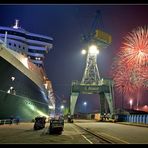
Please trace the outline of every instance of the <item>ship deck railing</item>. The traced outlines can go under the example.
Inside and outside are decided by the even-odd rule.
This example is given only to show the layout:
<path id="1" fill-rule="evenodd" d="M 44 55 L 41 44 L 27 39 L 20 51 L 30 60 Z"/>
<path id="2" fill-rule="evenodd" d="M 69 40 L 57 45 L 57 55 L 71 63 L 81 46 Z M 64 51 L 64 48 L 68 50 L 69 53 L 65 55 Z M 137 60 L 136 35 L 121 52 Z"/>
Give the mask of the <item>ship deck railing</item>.
<path id="1" fill-rule="evenodd" d="M 0 125 L 11 124 L 15 123 L 16 123 L 16 119 L 13 119 L 12 122 L 13 123 L 11 123 L 11 119 L 0 119 Z"/>

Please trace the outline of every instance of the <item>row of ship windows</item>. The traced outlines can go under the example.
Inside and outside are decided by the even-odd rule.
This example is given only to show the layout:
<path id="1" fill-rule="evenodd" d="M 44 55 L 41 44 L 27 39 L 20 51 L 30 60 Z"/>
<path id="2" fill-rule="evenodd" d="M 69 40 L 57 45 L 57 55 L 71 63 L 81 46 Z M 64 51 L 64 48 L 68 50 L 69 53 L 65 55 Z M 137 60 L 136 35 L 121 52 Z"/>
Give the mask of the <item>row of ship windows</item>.
<path id="1" fill-rule="evenodd" d="M 39 67 L 42 67 L 44 65 L 37 63 L 33 63 Z"/>
<path id="2" fill-rule="evenodd" d="M 45 47 L 45 45 L 41 44 L 34 43 L 30 43 L 22 40 L 10 37 L 8 37 L 9 39 L 23 43 L 29 45 L 27 46 L 32 46 Z"/>
<path id="3" fill-rule="evenodd" d="M 38 53 L 43 54 L 46 52 L 42 50 L 40 50 L 28 49 L 28 52 L 34 53 Z M 18 46 L 14 43 L 13 46 L 16 47 Z M 21 46 L 19 44 L 18 47 L 19 48 L 21 49 Z M 13 45 L 11 44 L 13 43 L 9 43 L 9 46 Z M 22 48 L 25 49 L 24 45 Z"/>
<path id="4" fill-rule="evenodd" d="M 28 58 L 30 58 L 32 60 L 37 60 L 42 61 L 43 59 L 44 58 L 40 57 L 28 56 Z"/>
<path id="5" fill-rule="evenodd" d="M 16 47 L 18 46 L 14 43 L 13 46 Z M 9 46 L 13 45 L 11 44 L 13 43 L 9 43 Z M 20 44 L 18 47 L 21 48 Z M 22 48 L 25 49 L 24 45 Z"/>
<path id="6" fill-rule="evenodd" d="M 39 37 L 31 36 L 27 35 L 23 33 L 17 32 L 16 31 L 4 30 L 0 30 L 0 33 L 5 34 L 6 31 L 7 31 L 7 34 L 20 36 L 21 37 L 25 37 L 23 38 L 34 40 L 46 42 L 51 43 L 52 40 Z"/>
<path id="7" fill-rule="evenodd" d="M 28 49 L 28 52 L 34 53 L 38 53 L 43 54 L 46 52 L 44 50 L 40 50 Z"/>
<path id="8" fill-rule="evenodd" d="M 39 67 L 42 67 L 43 65 L 38 63 L 32 62 Z M 28 58 L 29 58 L 32 60 L 34 59 L 31 59 L 29 55 Z M 37 59 L 36 58 L 36 60 L 37 60 Z"/>
<path id="9" fill-rule="evenodd" d="M 35 64 L 39 67 L 42 67 L 44 65 L 40 64 Z"/>

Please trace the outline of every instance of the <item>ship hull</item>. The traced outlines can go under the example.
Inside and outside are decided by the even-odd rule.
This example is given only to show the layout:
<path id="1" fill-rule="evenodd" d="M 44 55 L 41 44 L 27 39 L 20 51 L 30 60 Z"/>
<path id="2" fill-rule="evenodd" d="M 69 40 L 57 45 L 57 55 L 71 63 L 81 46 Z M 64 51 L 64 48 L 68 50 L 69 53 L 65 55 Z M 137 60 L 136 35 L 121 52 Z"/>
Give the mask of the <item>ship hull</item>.
<path id="1" fill-rule="evenodd" d="M 7 92 L 0 91 L 0 118 L 3 119 L 10 119 L 10 117 L 17 118 L 15 117 L 19 117 L 21 121 L 31 121 L 36 118 L 34 117 L 40 116 L 44 116 L 48 115 L 48 106 L 43 104 L 38 103 L 33 100 L 30 99 L 25 97 L 14 95 L 6 93 Z"/>
<path id="2" fill-rule="evenodd" d="M 48 104 L 47 97 L 47 92 L 42 90 L 41 89 L 38 85 L 37 85 L 23 73 L 20 71 L 10 63 L 1 57 L 0 58 L 0 119 L 7 119 L 13 116 L 14 118 L 18 116 L 21 120 L 30 121 L 36 117 L 37 116 L 46 116 L 46 118 L 49 114 Z M 15 90 L 15 94 L 12 93 L 8 93 L 8 91 L 12 86 Z M 12 81 L 11 77 L 15 77 L 14 81 Z"/>

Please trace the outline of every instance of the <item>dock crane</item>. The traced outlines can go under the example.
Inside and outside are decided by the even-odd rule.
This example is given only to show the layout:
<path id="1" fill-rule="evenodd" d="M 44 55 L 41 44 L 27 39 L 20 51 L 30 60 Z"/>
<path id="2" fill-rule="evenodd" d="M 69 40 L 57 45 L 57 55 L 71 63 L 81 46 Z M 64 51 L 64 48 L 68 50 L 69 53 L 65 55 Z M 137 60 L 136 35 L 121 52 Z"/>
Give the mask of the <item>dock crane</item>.
<path id="1" fill-rule="evenodd" d="M 113 113 L 114 115 L 113 100 L 113 85 L 112 81 L 113 80 L 100 78 L 99 72 L 97 64 L 97 55 L 100 49 L 104 48 L 111 44 L 112 40 L 111 35 L 103 31 L 102 30 L 99 26 L 101 22 L 101 14 L 99 10 L 98 10 L 94 18 L 90 31 L 85 34 L 83 34 L 82 39 L 86 45 L 86 49 L 84 50 L 83 48 L 82 52 L 84 55 L 84 52 L 87 56 L 85 69 L 83 75 L 81 82 L 77 81 L 73 81 L 72 84 L 71 89 L 70 108 L 70 114 L 73 115 L 74 115 L 75 106 L 78 98 L 79 94 L 99 94 L 100 98 L 100 111 L 99 111 L 102 117 L 106 112 L 105 109 L 105 102 L 107 101 L 109 107 L 109 111 L 112 117 Z"/>

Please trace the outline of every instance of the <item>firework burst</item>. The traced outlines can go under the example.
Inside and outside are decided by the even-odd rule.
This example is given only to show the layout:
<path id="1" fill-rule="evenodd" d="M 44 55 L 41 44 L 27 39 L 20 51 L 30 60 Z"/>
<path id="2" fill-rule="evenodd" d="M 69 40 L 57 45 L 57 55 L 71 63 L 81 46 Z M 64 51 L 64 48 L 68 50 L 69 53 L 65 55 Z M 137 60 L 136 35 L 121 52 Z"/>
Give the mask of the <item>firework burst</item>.
<path id="1" fill-rule="evenodd" d="M 148 29 L 147 27 L 141 28 L 143 27 L 137 27 L 139 28 L 135 29 L 124 38 L 123 46 L 122 46 L 117 54 L 116 60 L 113 63 L 112 69 L 113 79 L 115 83 L 115 87 L 117 91 L 121 94 L 124 91 L 125 95 L 132 95 L 137 90 L 146 87 L 144 88 L 148 88 L 148 84 L 147 86 L 148 80 L 148 34 Z M 124 85 L 124 89 L 123 88 Z"/>
<path id="2" fill-rule="evenodd" d="M 113 78 L 115 83 L 115 87 L 117 91 L 121 94 L 123 93 L 129 96 L 131 96 L 135 94 L 133 93 L 137 90 L 137 86 L 133 84 L 133 80 L 131 76 L 132 71 L 126 69 L 126 67 L 125 67 L 121 66 L 123 67 L 119 67 L 115 70 L 117 71 L 113 73 Z"/>
<path id="3" fill-rule="evenodd" d="M 145 65 L 147 62 L 148 64 L 148 29 L 147 27 L 141 28 L 143 27 L 137 27 L 139 28 L 135 29 L 125 37 L 125 42 L 123 42 L 123 47 L 121 49 L 123 58 L 125 63 L 129 66 L 133 66 L 133 64 L 140 66 Z"/>

